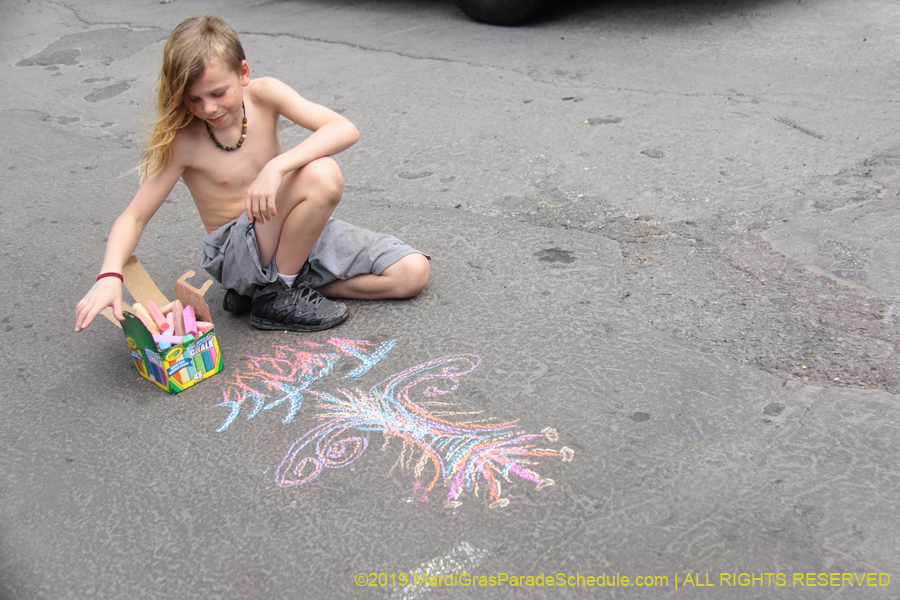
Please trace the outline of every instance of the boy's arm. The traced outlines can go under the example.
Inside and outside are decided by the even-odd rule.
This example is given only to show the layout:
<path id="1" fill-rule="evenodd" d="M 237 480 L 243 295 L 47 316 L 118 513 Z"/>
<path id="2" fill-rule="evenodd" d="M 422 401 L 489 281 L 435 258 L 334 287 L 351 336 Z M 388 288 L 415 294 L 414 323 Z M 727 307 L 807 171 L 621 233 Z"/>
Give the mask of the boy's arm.
<path id="1" fill-rule="evenodd" d="M 275 197 L 285 174 L 302 167 L 316 159 L 337 154 L 353 145 L 359 138 L 359 132 L 349 120 L 328 108 L 306 100 L 286 84 L 271 78 L 256 79 L 255 91 L 260 101 L 274 107 L 277 112 L 297 124 L 313 132 L 309 137 L 295 147 L 272 159 L 263 169 L 248 190 L 246 208 L 248 216 L 251 220 L 254 213 L 261 216 L 264 221 L 275 215 Z"/>
<path id="2" fill-rule="evenodd" d="M 153 178 L 144 182 L 130 204 L 114 223 L 109 236 L 102 268 L 99 273 L 121 273 L 125 263 L 134 251 L 146 225 L 173 189 L 184 169 L 174 162 Z M 117 277 L 106 277 L 97 281 L 76 307 L 76 333 L 87 328 L 98 314 L 108 306 L 112 306 L 116 319 L 125 320 L 121 310 L 122 298 L 122 283 Z"/>

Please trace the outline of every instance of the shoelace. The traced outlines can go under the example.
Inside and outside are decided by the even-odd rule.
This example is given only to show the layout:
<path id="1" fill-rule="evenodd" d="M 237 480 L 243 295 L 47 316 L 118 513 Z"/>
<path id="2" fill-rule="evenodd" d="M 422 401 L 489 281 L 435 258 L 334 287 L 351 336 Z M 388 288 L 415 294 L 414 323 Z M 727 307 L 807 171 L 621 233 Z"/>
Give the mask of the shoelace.
<path id="1" fill-rule="evenodd" d="M 300 295 L 300 298 L 306 302 L 313 305 L 313 307 L 317 307 L 326 298 L 308 286 L 302 286 L 302 289 L 297 290 Z"/>

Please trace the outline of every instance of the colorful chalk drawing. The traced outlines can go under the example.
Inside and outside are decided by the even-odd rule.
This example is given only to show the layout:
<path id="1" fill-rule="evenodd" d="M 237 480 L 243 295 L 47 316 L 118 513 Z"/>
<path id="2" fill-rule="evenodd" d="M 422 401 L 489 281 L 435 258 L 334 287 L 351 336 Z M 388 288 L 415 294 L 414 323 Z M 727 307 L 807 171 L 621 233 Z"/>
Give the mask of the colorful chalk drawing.
<path id="1" fill-rule="evenodd" d="M 230 410 L 218 431 L 224 433 L 244 410 L 248 420 L 277 407 L 287 408 L 282 423 L 290 424 L 308 398 L 315 399 L 319 424 L 294 442 L 276 470 L 276 484 L 284 489 L 309 483 L 328 469 L 343 468 L 357 461 L 369 446 L 369 435 L 382 433 L 385 451 L 393 440 L 403 442 L 394 468 L 411 469 L 415 476 L 412 497 L 424 502 L 440 483 L 446 488 L 445 507 L 458 507 L 465 495 L 479 496 L 483 490 L 492 508 L 508 506 L 510 500 L 504 493 L 503 483 L 513 483 L 513 477 L 533 482 L 539 490 L 555 483 L 532 470 L 540 457 L 557 457 L 566 462 L 573 460 L 574 451 L 566 447 L 556 450 L 542 446 L 559 441 L 556 430 L 549 428 L 532 435 L 518 429 L 517 420 L 501 423 L 465 420 L 475 413 L 459 411 L 454 403 L 440 400 L 458 389 L 461 379 L 477 369 L 482 359 L 475 354 L 455 354 L 433 359 L 391 376 L 366 391 L 359 388 L 341 388 L 332 393 L 310 387 L 333 373 L 337 362 L 352 358 L 360 363 L 340 379 L 358 380 L 389 353 L 398 340 L 380 343 L 332 338 L 325 344 L 300 341 L 301 349 L 279 346 L 272 357 L 247 357 L 247 369 L 227 383 L 220 406 Z"/>

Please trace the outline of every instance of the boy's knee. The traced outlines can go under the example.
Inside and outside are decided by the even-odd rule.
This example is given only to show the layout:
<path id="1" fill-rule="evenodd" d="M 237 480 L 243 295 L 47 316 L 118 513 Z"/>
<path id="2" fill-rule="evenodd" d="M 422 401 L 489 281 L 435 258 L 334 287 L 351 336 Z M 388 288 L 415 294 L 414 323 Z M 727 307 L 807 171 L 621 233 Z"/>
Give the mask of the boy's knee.
<path id="1" fill-rule="evenodd" d="M 341 171 L 335 160 L 329 157 L 323 157 L 309 163 L 302 169 L 306 185 L 315 190 L 315 194 L 326 201 L 336 205 L 340 200 L 343 192 L 344 183 Z"/>
<path id="2" fill-rule="evenodd" d="M 419 294 L 425 287 L 430 277 L 430 264 L 427 258 L 421 254 L 415 253 L 406 256 L 396 264 L 402 269 L 398 291 L 398 297 L 405 298 L 410 298 Z"/>

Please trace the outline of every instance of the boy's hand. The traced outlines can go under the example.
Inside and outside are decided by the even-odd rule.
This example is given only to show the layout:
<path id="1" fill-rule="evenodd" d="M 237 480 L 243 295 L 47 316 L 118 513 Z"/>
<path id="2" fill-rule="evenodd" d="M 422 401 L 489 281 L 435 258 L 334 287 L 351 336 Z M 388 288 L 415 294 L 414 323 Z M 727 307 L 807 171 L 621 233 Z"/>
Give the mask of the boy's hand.
<path id="1" fill-rule="evenodd" d="M 88 327 L 95 317 L 108 306 L 112 306 L 115 317 L 120 321 L 126 320 L 122 313 L 122 283 L 115 277 L 106 277 L 97 281 L 76 307 L 76 324 L 75 331 L 79 332 Z"/>
<path id="2" fill-rule="evenodd" d="M 267 164 L 249 187 L 245 204 L 247 216 L 250 221 L 263 223 L 274 218 L 277 214 L 275 200 L 283 181 L 283 175 Z"/>

